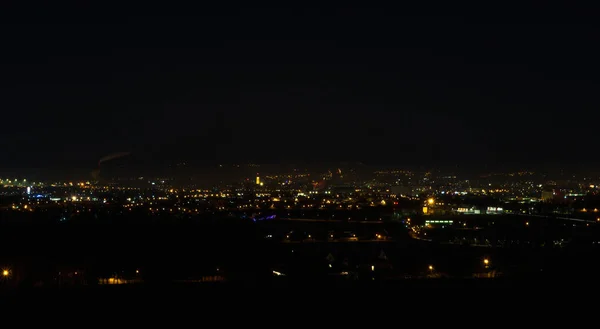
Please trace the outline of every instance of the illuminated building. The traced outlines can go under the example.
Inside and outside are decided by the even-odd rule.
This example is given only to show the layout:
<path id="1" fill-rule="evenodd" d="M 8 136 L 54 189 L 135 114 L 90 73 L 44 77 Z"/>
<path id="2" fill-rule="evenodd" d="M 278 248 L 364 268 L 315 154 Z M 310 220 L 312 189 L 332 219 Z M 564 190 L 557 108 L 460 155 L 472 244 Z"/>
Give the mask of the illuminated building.
<path id="1" fill-rule="evenodd" d="M 556 194 L 555 193 L 554 191 L 542 191 L 541 197 L 542 201 L 550 201 L 554 199 Z"/>
<path id="2" fill-rule="evenodd" d="M 449 225 L 453 224 L 453 220 L 427 220 L 426 219 L 425 224 L 429 226 L 432 225 Z"/>

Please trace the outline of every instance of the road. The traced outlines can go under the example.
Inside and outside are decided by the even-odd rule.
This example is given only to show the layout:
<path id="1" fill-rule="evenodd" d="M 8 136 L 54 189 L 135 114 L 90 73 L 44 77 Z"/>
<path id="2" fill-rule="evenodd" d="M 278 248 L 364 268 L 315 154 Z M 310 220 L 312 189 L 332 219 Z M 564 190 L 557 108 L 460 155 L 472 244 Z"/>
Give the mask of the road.
<path id="1" fill-rule="evenodd" d="M 308 222 L 325 222 L 338 223 L 336 222 L 342 223 L 340 222 L 349 223 L 353 223 L 374 224 L 382 224 L 385 222 L 381 221 L 358 221 L 344 220 L 322 219 L 314 219 L 294 218 L 279 218 L 275 220 L 285 221 L 289 221 Z"/>
<path id="2" fill-rule="evenodd" d="M 564 220 L 581 222 L 590 223 L 596 223 L 596 221 L 590 220 L 580 219 L 576 218 L 564 217 L 559 217 L 547 215 L 524 214 L 519 214 L 517 215 L 524 216 L 535 217 L 553 219 L 559 219 Z"/>
<path id="3" fill-rule="evenodd" d="M 379 242 L 395 242 L 394 240 L 390 240 L 390 239 L 386 240 L 380 239 L 372 239 L 368 240 L 363 240 L 349 241 L 345 240 L 339 241 L 340 240 L 327 241 L 319 240 L 299 241 L 281 241 L 284 243 L 298 244 L 301 243 L 322 243 L 326 242 L 331 243 L 357 243 L 364 242 L 368 243 Z"/>

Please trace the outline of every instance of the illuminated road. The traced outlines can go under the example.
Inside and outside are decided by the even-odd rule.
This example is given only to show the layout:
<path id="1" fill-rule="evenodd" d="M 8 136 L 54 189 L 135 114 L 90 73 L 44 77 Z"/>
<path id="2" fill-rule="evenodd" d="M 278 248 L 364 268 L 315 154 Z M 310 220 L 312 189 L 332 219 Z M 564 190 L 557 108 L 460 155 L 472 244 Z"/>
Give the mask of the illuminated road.
<path id="1" fill-rule="evenodd" d="M 337 240 L 329 241 L 318 240 L 302 241 L 280 241 L 283 243 L 299 244 L 300 243 L 326 243 L 324 242 L 331 243 L 359 243 L 364 242 L 368 243 L 379 242 L 395 242 L 394 240 L 390 240 L 390 239 L 386 240 L 380 239 L 373 239 L 369 240 L 365 240 L 347 241 L 342 240 L 342 241 Z"/>
<path id="2" fill-rule="evenodd" d="M 322 219 L 315 219 L 293 218 L 279 218 L 275 220 L 278 221 L 287 221 L 308 222 L 321 222 L 342 223 L 355 223 L 374 224 L 383 224 L 383 221 L 358 221 L 344 220 Z"/>
<path id="3" fill-rule="evenodd" d="M 566 217 L 558 217 L 546 215 L 525 214 L 517 214 L 517 215 L 529 217 L 547 218 L 550 219 L 558 219 L 572 221 L 590 223 L 594 223 L 597 221 L 581 219 Z"/>
<path id="4" fill-rule="evenodd" d="M 430 239 L 422 238 L 411 232 L 410 237 L 416 240 L 426 241 L 428 242 L 432 242 L 432 239 Z"/>

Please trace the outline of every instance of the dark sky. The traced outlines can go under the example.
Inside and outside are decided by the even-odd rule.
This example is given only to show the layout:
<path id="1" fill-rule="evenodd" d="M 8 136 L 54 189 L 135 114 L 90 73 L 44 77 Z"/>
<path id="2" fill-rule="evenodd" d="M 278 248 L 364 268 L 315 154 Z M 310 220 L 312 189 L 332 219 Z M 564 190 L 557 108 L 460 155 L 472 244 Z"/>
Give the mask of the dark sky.
<path id="1" fill-rule="evenodd" d="M 76 6 L 23 8 L 8 5 L 2 9 L 0 66 L 1 138 L 0 168 L 92 168 L 99 158 L 112 152 L 129 151 L 142 163 L 160 164 L 184 159 L 193 162 L 251 161 L 264 162 L 359 160 L 368 163 L 445 165 L 598 163 L 596 139 L 599 116 L 600 30 L 592 8 L 550 8 L 543 5 L 515 8 L 482 7 L 386 8 L 228 8 L 97 7 L 85 4 Z"/>

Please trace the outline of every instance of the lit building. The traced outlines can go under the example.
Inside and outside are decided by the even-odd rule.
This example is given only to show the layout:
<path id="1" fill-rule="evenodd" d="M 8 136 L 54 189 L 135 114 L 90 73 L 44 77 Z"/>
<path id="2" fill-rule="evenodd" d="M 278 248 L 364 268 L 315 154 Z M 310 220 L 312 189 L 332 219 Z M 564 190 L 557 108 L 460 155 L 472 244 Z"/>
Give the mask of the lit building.
<path id="1" fill-rule="evenodd" d="M 425 223 L 428 226 L 436 225 L 435 226 L 441 225 L 445 226 L 446 225 L 451 225 L 453 224 L 453 220 L 426 220 Z"/>
<path id="2" fill-rule="evenodd" d="M 554 191 L 542 191 L 541 197 L 542 201 L 550 201 L 554 199 L 555 198 L 555 194 Z"/>
<path id="3" fill-rule="evenodd" d="M 503 212 L 503 208 L 501 207 L 487 207 L 486 212 L 486 214 L 502 214 Z"/>

